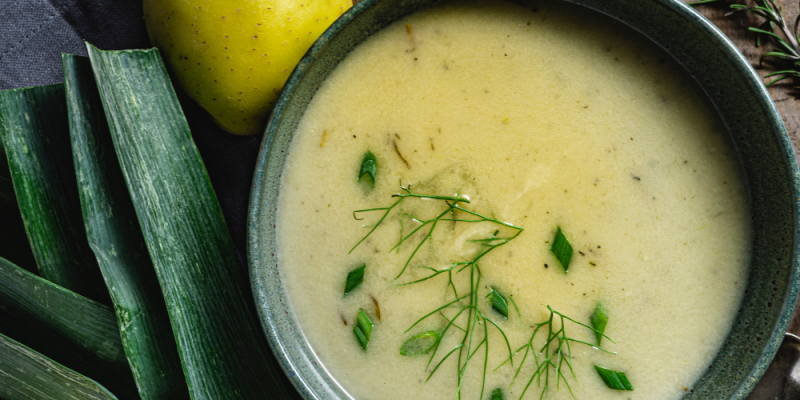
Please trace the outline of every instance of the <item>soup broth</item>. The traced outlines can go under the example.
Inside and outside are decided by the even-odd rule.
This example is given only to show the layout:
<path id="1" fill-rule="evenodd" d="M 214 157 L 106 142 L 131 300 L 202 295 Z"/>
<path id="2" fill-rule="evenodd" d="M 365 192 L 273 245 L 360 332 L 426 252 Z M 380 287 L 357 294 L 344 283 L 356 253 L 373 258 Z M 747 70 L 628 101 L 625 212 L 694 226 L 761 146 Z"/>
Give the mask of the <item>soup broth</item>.
<path id="1" fill-rule="evenodd" d="M 289 152 L 280 191 L 277 230 L 281 278 L 307 341 L 331 375 L 355 399 L 454 399 L 459 387 L 464 399 L 489 398 L 489 392 L 500 387 L 506 399 L 526 398 L 569 399 L 571 390 L 578 399 L 673 399 L 682 396 L 708 367 L 730 329 L 746 285 L 750 235 L 747 193 L 724 127 L 691 79 L 665 54 L 621 25 L 575 7 L 545 1 L 529 8 L 507 3 L 457 2 L 422 10 L 387 27 L 356 47 L 321 86 L 298 127 Z M 587 326 L 600 303 L 608 319 L 600 346 L 613 355 L 578 342 L 569 342 L 572 371 L 563 362 L 559 380 L 554 367 L 539 369 L 550 378 L 533 379 L 537 362 L 525 348 L 537 324 L 548 321 L 551 309 Z M 401 355 L 401 346 L 415 335 L 445 330 L 435 354 Z M 625 373 L 634 391 L 610 390 L 593 367 L 597 366 Z M 560 228 L 573 249 L 567 271 L 551 249 Z M 374 323 L 365 351 L 353 331 L 360 308 Z M 595 332 L 569 320 L 563 323 L 568 336 L 596 346 Z M 549 327 L 557 331 L 563 325 L 557 315 L 552 325 L 543 325 L 533 342 L 540 363 Z M 347 274 L 364 264 L 363 283 L 344 296 Z M 408 193 L 460 198 L 464 201 L 406 197 L 391 210 L 353 211 L 389 207 Z M 376 159 L 375 179 L 359 173 L 368 150 Z M 491 306 L 493 288 L 508 302 L 507 318 Z"/>

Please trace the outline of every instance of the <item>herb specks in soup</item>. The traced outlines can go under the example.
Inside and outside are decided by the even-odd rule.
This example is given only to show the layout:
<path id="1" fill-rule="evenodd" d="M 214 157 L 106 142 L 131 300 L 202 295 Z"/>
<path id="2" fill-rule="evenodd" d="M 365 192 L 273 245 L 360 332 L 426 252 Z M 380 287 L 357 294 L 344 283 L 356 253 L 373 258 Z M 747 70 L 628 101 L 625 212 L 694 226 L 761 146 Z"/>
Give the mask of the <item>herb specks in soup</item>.
<path id="1" fill-rule="evenodd" d="M 279 199 L 278 244 L 281 275 L 305 335 L 327 370 L 356 399 L 435 399 L 460 398 L 595 399 L 677 399 L 685 393 L 708 366 L 729 331 L 746 283 L 750 241 L 748 206 L 737 163 L 723 126 L 690 79 L 663 53 L 613 21 L 572 6 L 541 2 L 535 11 L 510 4 L 470 2 L 438 6 L 395 22 L 354 49 L 321 86 L 299 125 L 288 156 Z"/>

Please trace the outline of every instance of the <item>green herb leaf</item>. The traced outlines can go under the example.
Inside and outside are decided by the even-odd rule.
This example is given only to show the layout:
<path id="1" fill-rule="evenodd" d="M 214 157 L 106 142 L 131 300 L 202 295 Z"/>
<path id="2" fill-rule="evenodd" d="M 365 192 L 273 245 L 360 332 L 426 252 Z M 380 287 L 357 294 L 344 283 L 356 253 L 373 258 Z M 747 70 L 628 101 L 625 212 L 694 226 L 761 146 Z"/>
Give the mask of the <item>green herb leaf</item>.
<path id="1" fill-rule="evenodd" d="M 491 395 L 490 400 L 504 400 L 504 397 L 502 389 L 498 387 L 494 389 L 491 393 Z"/>
<path id="2" fill-rule="evenodd" d="M 404 342 L 400 350 L 400 354 L 404 356 L 414 356 L 429 353 L 440 339 L 440 333 L 437 331 L 429 331 L 417 335 Z"/>
<path id="3" fill-rule="evenodd" d="M 625 373 L 604 368 L 595 365 L 595 368 L 598 373 L 607 386 L 608 387 L 615 390 L 621 390 L 632 391 L 633 388 L 626 376 Z"/>
<path id="4" fill-rule="evenodd" d="M 368 150 L 364 155 L 362 161 L 358 177 L 358 181 L 360 181 L 364 175 L 369 175 L 371 179 L 371 186 L 374 187 L 376 176 L 377 164 L 377 160 L 375 156 Z"/>
<path id="5" fill-rule="evenodd" d="M 41 276 L 58 285 L 105 304 L 110 304 L 110 298 L 95 258 L 86 239 L 78 197 L 78 192 L 70 145 L 64 84 L 58 84 L 0 91 L 0 139 L 3 143 L 17 200 L 30 244 Z"/>
<path id="6" fill-rule="evenodd" d="M 77 177 L 81 208 L 87 235 L 114 303 L 122 342 L 142 399 L 189 399 L 188 387 L 182 371 L 174 337 L 161 291 L 114 149 L 89 59 L 81 56 L 63 54 L 62 59 L 65 82 L 73 158 Z"/>
<path id="7" fill-rule="evenodd" d="M 118 399 L 101 385 L 65 367 L 20 343 L 0 334 L 0 398 L 11 400 L 22 399 L 52 400 L 67 399 L 106 400 Z"/>
<path id="8" fill-rule="evenodd" d="M 508 303 L 505 297 L 501 294 L 494 288 L 492 287 L 489 295 L 491 298 L 492 308 L 506 319 L 508 318 Z"/>
<path id="9" fill-rule="evenodd" d="M 362 264 L 361 266 L 353 270 L 348 274 L 345 285 L 344 293 L 345 297 L 347 295 L 361 285 L 364 276 L 366 264 Z"/>
<path id="10" fill-rule="evenodd" d="M 562 266 L 566 274 L 569 267 L 573 252 L 573 248 L 562 231 L 560 227 L 557 227 L 557 231 L 554 238 L 551 246 L 551 250 Z"/>
<path id="11" fill-rule="evenodd" d="M 356 321 L 354 328 L 354 332 L 358 341 L 364 351 L 366 351 L 368 343 L 369 342 L 373 325 L 372 321 L 362 309 L 359 309 Z"/>
<path id="12" fill-rule="evenodd" d="M 604 306 L 599 302 L 596 305 L 595 310 L 590 319 L 592 327 L 596 330 L 595 335 L 598 347 L 601 343 L 608 319 Z"/>
<path id="13" fill-rule="evenodd" d="M 217 198 L 158 50 L 105 51 L 86 45 L 116 152 L 165 300 L 185 377 L 192 399 L 240 399 L 263 398 L 266 392 L 275 398 L 293 398 L 297 396 L 277 362 L 258 323 L 247 277 L 242 269 Z"/>

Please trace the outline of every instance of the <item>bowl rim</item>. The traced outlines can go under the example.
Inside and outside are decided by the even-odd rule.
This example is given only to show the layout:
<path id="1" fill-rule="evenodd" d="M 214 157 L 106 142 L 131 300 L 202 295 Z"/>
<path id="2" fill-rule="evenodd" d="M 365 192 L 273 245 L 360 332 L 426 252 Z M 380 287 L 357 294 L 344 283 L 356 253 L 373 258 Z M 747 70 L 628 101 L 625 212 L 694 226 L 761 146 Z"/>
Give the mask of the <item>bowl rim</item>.
<path id="1" fill-rule="evenodd" d="M 330 382 L 318 382 L 304 375 L 303 366 L 291 357 L 290 350 L 282 342 L 279 329 L 271 313 L 264 304 L 269 295 L 259 282 L 266 274 L 260 261 L 261 241 L 259 236 L 262 192 L 269 150 L 271 149 L 278 123 L 291 100 L 294 90 L 316 58 L 343 29 L 366 10 L 386 0 L 361 0 L 339 17 L 315 42 L 299 62 L 287 80 L 270 117 L 261 143 L 251 189 L 247 221 L 247 260 L 253 294 L 262 328 L 283 371 L 304 399 L 319 399 L 338 394 L 346 398 L 352 398 L 333 378 L 320 362 L 317 367 L 322 369 L 326 375 L 315 376 Z M 798 238 L 800 207 L 800 170 L 797 163 L 797 157 L 782 118 L 761 78 L 732 41 L 715 25 L 690 6 L 679 0 L 639 0 L 663 5 L 697 25 L 709 35 L 727 56 L 732 58 L 736 67 L 743 75 L 762 108 L 767 111 L 769 122 L 776 130 L 783 160 L 788 167 L 793 203 L 792 269 L 786 290 L 785 300 L 777 322 L 757 363 L 736 390 L 731 398 L 744 399 L 754 388 L 768 368 L 781 344 L 792 317 L 800 288 L 800 245 Z M 589 8 L 616 20 L 635 30 L 659 47 L 650 36 L 613 15 L 585 5 L 583 0 L 558 0 Z M 306 351 L 311 352 L 312 358 L 304 362 L 319 362 L 301 331 L 302 340 L 306 343 Z M 431 5 L 444 1 L 430 0 Z M 319 389 L 328 393 L 317 393 Z"/>

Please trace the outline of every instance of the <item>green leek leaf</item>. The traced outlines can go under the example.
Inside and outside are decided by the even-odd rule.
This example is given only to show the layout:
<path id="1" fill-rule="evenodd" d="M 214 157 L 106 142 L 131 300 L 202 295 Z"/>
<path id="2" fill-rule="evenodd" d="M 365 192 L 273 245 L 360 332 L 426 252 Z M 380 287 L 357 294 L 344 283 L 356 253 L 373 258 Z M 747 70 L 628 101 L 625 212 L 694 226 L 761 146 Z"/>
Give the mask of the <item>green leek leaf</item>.
<path id="1" fill-rule="evenodd" d="M 189 395 L 164 301 L 154 269 L 145 245 L 143 236 L 116 157 L 102 106 L 88 57 L 63 54 L 62 59 L 65 81 L 73 157 L 78 183 L 82 211 L 88 239 L 110 292 L 119 325 L 122 342 L 142 399 L 188 399 Z"/>
<path id="2" fill-rule="evenodd" d="M 351 271 L 347 276 L 345 285 L 344 294 L 345 296 L 357 288 L 363 281 L 365 269 L 366 264 L 362 264 L 361 266 Z"/>
<path id="3" fill-rule="evenodd" d="M 557 227 L 557 231 L 554 238 L 551 246 L 551 250 L 562 266 L 565 273 L 568 271 L 573 252 L 573 248 L 562 231 L 560 227 Z"/>
<path id="4" fill-rule="evenodd" d="M 0 91 L 0 134 L 9 164 L 12 181 L 27 235 L 42 277 L 66 288 L 106 304 L 110 304 L 110 299 L 95 259 L 87 242 L 81 216 L 74 170 L 70 148 L 65 95 L 63 84 Z"/>
<path id="5" fill-rule="evenodd" d="M 404 356 L 414 356 L 428 353 L 440 340 L 440 333 L 437 331 L 429 331 L 417 335 L 409 339 L 403 343 L 400 350 L 400 354 Z"/>
<path id="6" fill-rule="evenodd" d="M 261 399 L 268 395 L 272 398 L 298 398 L 269 348 L 258 322 L 246 277 L 238 259 L 217 199 L 200 156 L 191 138 L 189 128 L 158 50 L 102 51 L 87 43 L 88 51 L 117 156 L 166 302 L 182 365 L 192 399 Z"/>
<path id="7" fill-rule="evenodd" d="M 32 273 L 37 273 L 36 263 L 27 238 L 14 191 L 8 164 L 2 144 L 2 140 L 0 140 L 0 221 L 3 221 L 2 229 L 0 229 L 0 257 L 4 257 L 8 260 Z"/>
<path id="8" fill-rule="evenodd" d="M 594 367 L 598 373 L 607 386 L 608 387 L 615 390 L 621 390 L 632 391 L 633 388 L 626 376 L 625 373 L 604 368 L 597 366 Z"/>
<path id="9" fill-rule="evenodd" d="M 0 398 L 7 400 L 63 400 L 67 399 L 82 400 L 113 400 L 118 399 L 102 386 L 95 382 L 63 366 L 16 341 L 0 334 Z"/>
<path id="10" fill-rule="evenodd" d="M 591 325 L 596 331 L 594 331 L 598 347 L 600 345 L 602 340 L 605 329 L 608 321 L 608 317 L 605 309 L 603 305 L 598 302 L 596 306 L 595 310 L 590 319 Z"/>
<path id="11" fill-rule="evenodd" d="M 375 184 L 377 165 L 377 160 L 373 153 L 368 150 L 363 156 L 361 165 L 358 177 L 358 182 L 362 179 L 364 175 L 368 175 L 371 179 L 370 183 L 373 188 Z"/>
<path id="12" fill-rule="evenodd" d="M 122 399 L 138 399 L 135 383 L 121 343 L 118 324 L 112 309 L 54 284 L 30 273 L 0 258 L 0 332 L 51 359 L 102 384 Z"/>

